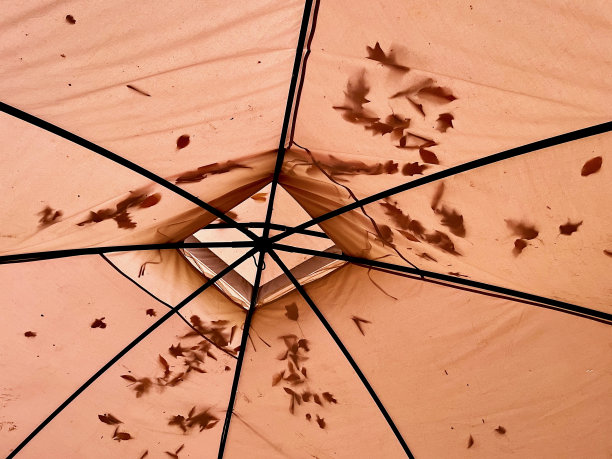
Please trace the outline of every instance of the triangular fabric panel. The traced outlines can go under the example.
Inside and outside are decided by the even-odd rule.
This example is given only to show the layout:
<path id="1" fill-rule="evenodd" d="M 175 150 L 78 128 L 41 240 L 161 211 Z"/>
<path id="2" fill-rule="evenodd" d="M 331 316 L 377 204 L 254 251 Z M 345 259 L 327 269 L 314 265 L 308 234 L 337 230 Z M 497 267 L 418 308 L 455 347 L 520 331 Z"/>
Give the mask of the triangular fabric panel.
<path id="1" fill-rule="evenodd" d="M 249 345 L 245 351 L 245 357 L 226 449 L 226 457 L 234 458 L 247 456 L 255 458 L 278 457 L 405 457 L 401 447 L 363 386 L 323 326 L 296 291 L 255 311 L 250 331 Z"/>
<path id="2" fill-rule="evenodd" d="M 306 290 L 345 344 L 376 391 L 416 457 L 581 457 L 605 457 L 612 447 L 607 427 L 612 420 L 609 408 L 612 402 L 609 349 L 612 344 L 609 325 L 514 301 L 354 266 L 348 266 L 327 277 L 325 282 L 309 284 Z"/>

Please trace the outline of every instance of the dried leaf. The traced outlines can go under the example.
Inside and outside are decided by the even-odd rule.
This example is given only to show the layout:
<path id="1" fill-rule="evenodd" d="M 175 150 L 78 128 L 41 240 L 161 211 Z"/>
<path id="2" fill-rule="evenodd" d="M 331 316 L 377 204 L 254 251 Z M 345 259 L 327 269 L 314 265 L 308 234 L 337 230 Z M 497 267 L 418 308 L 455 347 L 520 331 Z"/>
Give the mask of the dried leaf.
<path id="1" fill-rule="evenodd" d="M 297 304 L 295 302 L 285 306 L 286 311 L 285 316 L 290 320 L 297 321 L 299 316 Z"/>
<path id="2" fill-rule="evenodd" d="M 364 323 L 366 323 L 371 324 L 372 322 L 368 320 L 360 318 L 356 316 L 352 316 L 352 319 L 359 330 L 364 337 L 365 335 L 365 334 L 361 324 Z"/>
<path id="3" fill-rule="evenodd" d="M 366 48 L 368 55 L 368 59 L 374 60 L 379 62 L 385 66 L 387 66 L 394 70 L 405 72 L 409 71 L 409 67 L 404 66 L 397 63 L 393 50 L 389 50 L 388 55 L 383 51 L 378 42 L 377 41 L 373 48 L 368 46 Z"/>
<path id="4" fill-rule="evenodd" d="M 146 310 L 146 314 L 149 316 L 154 317 L 156 316 L 156 311 L 153 309 L 151 308 Z"/>
<path id="5" fill-rule="evenodd" d="M 442 133 L 446 132 L 449 128 L 453 128 L 454 127 L 452 123 L 454 119 L 453 115 L 449 113 L 441 113 L 436 121 L 436 129 Z"/>
<path id="6" fill-rule="evenodd" d="M 587 176 L 595 173 L 599 171 L 602 165 L 603 159 L 600 155 L 591 159 L 586 162 L 585 163 L 582 168 L 581 173 L 582 176 Z"/>
<path id="7" fill-rule="evenodd" d="M 581 226 L 583 222 L 584 221 L 581 221 L 577 223 L 572 223 L 568 220 L 567 224 L 561 225 L 559 226 L 560 234 L 565 235 L 570 235 L 578 230 L 579 226 Z"/>
<path id="8" fill-rule="evenodd" d="M 215 163 L 199 167 L 195 170 L 187 171 L 183 173 L 175 179 L 175 183 L 190 183 L 199 182 L 209 175 L 223 174 L 239 168 L 247 169 L 251 169 L 251 167 L 230 160 L 222 163 Z"/>
<path id="9" fill-rule="evenodd" d="M 524 239 L 516 239 L 514 243 L 514 247 L 512 252 L 514 256 L 518 256 L 528 244 Z"/>
<path id="10" fill-rule="evenodd" d="M 178 137 L 176 141 L 177 149 L 182 149 L 188 146 L 190 142 L 190 136 L 186 134 L 184 134 L 179 137 Z"/>
<path id="11" fill-rule="evenodd" d="M 438 86 L 426 86 L 418 91 L 418 96 L 432 101 L 432 102 L 440 104 L 445 104 L 456 100 L 456 97 L 453 96 L 451 90 L 447 88 Z"/>
<path id="12" fill-rule="evenodd" d="M 121 424 L 123 422 L 114 417 L 111 413 L 107 413 L 102 415 L 98 415 L 99 420 L 104 423 L 106 424 L 113 425 Z"/>
<path id="13" fill-rule="evenodd" d="M 113 439 L 117 441 L 128 440 L 133 439 L 133 438 L 129 433 L 125 432 L 118 432 L 116 431 L 113 437 Z"/>
<path id="14" fill-rule="evenodd" d="M 132 85 L 127 84 L 126 87 L 142 95 L 149 97 L 151 97 L 152 96 L 148 93 Z"/>
<path id="15" fill-rule="evenodd" d="M 95 319 L 90 326 L 92 328 L 101 328 L 103 329 L 107 327 L 107 325 L 104 321 L 105 317 L 103 317 L 99 319 Z"/>
<path id="16" fill-rule="evenodd" d="M 281 380 L 283 378 L 285 370 L 281 371 L 281 372 L 274 375 L 273 374 L 272 382 L 272 386 L 276 386 Z"/>
<path id="17" fill-rule="evenodd" d="M 161 194 L 159 193 L 154 193 L 154 194 L 147 197 L 139 204 L 140 209 L 141 208 L 146 208 L 151 207 L 155 205 L 160 202 L 161 198 Z"/>
<path id="18" fill-rule="evenodd" d="M 42 210 L 37 214 L 41 216 L 39 220 L 39 227 L 45 227 L 51 225 L 60 221 L 63 214 L 62 210 L 55 210 L 48 205 Z"/>
<path id="19" fill-rule="evenodd" d="M 184 356 L 184 352 L 188 351 L 188 349 L 186 348 L 182 348 L 180 341 L 176 346 L 172 345 L 171 346 L 168 351 L 174 358 L 176 358 L 180 356 Z"/>
<path id="20" fill-rule="evenodd" d="M 418 175 L 422 175 L 424 170 L 428 168 L 428 166 L 423 164 L 424 165 L 420 165 L 417 161 L 413 163 L 407 163 L 403 166 L 402 170 L 402 174 L 405 175 L 409 176 Z"/>
<path id="21" fill-rule="evenodd" d="M 330 392 L 324 392 L 321 394 L 325 400 L 329 403 L 337 404 L 337 401 Z"/>
<path id="22" fill-rule="evenodd" d="M 269 193 L 263 192 L 259 193 L 257 193 L 251 196 L 251 199 L 261 202 L 265 202 L 267 198 L 267 194 Z"/>
<path id="23" fill-rule="evenodd" d="M 539 233 L 535 226 L 521 222 L 510 220 L 505 220 L 508 227 L 512 230 L 514 234 L 520 238 L 529 240 L 533 239 L 537 237 Z"/>
<path id="24" fill-rule="evenodd" d="M 425 163 L 438 165 L 439 161 L 435 153 L 432 152 L 423 148 L 419 148 L 419 153 L 421 158 Z"/>

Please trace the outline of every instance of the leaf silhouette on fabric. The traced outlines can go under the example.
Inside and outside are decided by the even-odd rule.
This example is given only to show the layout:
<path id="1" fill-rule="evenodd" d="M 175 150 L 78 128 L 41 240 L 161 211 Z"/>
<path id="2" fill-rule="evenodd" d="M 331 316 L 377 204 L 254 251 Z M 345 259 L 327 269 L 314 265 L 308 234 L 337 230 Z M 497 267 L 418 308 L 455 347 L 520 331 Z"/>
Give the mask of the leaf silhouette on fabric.
<path id="1" fill-rule="evenodd" d="M 148 316 L 155 317 L 156 315 L 156 311 L 153 309 L 151 308 L 146 310 L 146 315 Z"/>
<path id="2" fill-rule="evenodd" d="M 263 192 L 259 193 L 257 193 L 251 196 L 250 198 L 253 200 L 261 202 L 265 202 L 267 199 L 267 194 L 269 193 Z"/>
<path id="3" fill-rule="evenodd" d="M 285 306 L 285 311 L 286 309 L 285 316 L 290 320 L 297 321 L 299 316 L 297 304 L 295 302 Z"/>
<path id="4" fill-rule="evenodd" d="M 393 132 L 394 128 L 387 124 L 378 121 L 366 126 L 365 127 L 366 130 L 370 130 L 372 131 L 372 135 L 379 135 L 383 136 L 386 134 Z"/>
<path id="5" fill-rule="evenodd" d="M 319 415 L 316 415 L 316 421 L 320 428 L 323 429 L 327 426 L 326 425 L 324 418 L 319 417 Z"/>
<path id="6" fill-rule="evenodd" d="M 76 24 L 76 20 L 75 19 L 72 15 L 68 14 L 65 18 L 66 22 L 72 25 Z"/>
<path id="7" fill-rule="evenodd" d="M 565 224 L 559 226 L 559 230 L 561 235 L 570 235 L 575 232 L 579 230 L 577 229 L 583 224 L 583 220 L 577 223 L 572 223 L 572 222 L 568 220 L 569 221 Z"/>
<path id="8" fill-rule="evenodd" d="M 42 228 L 51 225 L 60 221 L 64 213 L 60 210 L 56 210 L 47 205 L 37 214 L 40 215 L 39 223 L 39 227 Z"/>
<path id="9" fill-rule="evenodd" d="M 104 208 L 94 211 L 90 211 L 89 218 L 81 222 L 77 223 L 77 226 L 82 226 L 93 223 L 98 223 L 106 220 L 113 219 L 117 224 L 119 228 L 126 229 L 132 229 L 136 227 L 136 223 L 132 221 L 128 210 L 133 207 L 150 207 L 158 203 L 162 195 L 156 194 L 149 196 L 145 193 L 141 192 L 130 192 L 129 196 L 118 202 L 114 210 L 111 208 Z M 143 206 L 140 205 L 148 199 L 150 200 Z"/>
<path id="10" fill-rule="evenodd" d="M 430 78 L 425 79 L 417 82 L 413 84 L 405 89 L 395 93 L 388 98 L 393 99 L 398 98 L 404 96 L 408 96 L 416 94 L 424 87 L 431 86 L 434 82 L 434 80 Z"/>
<path id="11" fill-rule="evenodd" d="M 145 198 L 139 205 L 140 208 L 148 208 L 153 206 L 160 202 L 161 198 L 161 194 L 159 193 L 155 193 Z"/>
<path id="12" fill-rule="evenodd" d="M 539 232 L 534 225 L 528 224 L 523 222 L 507 219 L 505 221 L 507 225 L 513 232 L 517 236 L 522 239 L 530 240 L 534 239 L 538 236 Z"/>
<path id="13" fill-rule="evenodd" d="M 425 163 L 437 165 L 439 164 L 439 160 L 436 154 L 431 151 L 424 148 L 419 148 L 419 153 L 422 160 Z"/>
<path id="14" fill-rule="evenodd" d="M 527 247 L 528 243 L 523 239 L 516 239 L 514 242 L 514 247 L 512 251 L 513 255 L 517 256 L 522 253 L 523 250 Z"/>
<path id="15" fill-rule="evenodd" d="M 147 97 L 151 97 L 151 94 L 150 94 L 143 90 L 132 85 L 128 84 L 126 87 L 142 95 Z"/>
<path id="16" fill-rule="evenodd" d="M 456 100 L 456 97 L 454 96 L 449 88 L 442 87 L 434 85 L 421 88 L 417 93 L 420 98 L 426 99 L 438 104 L 445 104 Z"/>
<path id="17" fill-rule="evenodd" d="M 113 425 L 121 424 L 122 422 L 110 413 L 106 413 L 102 415 L 98 415 L 99 420 L 102 422 L 106 424 Z"/>
<path id="18" fill-rule="evenodd" d="M 496 432 L 502 435 L 506 433 L 506 429 L 502 426 L 500 425 L 495 429 L 494 429 Z"/>
<path id="19" fill-rule="evenodd" d="M 251 169 L 253 168 L 230 160 L 222 163 L 214 163 L 199 167 L 196 169 L 184 172 L 175 179 L 175 184 L 186 183 L 193 183 L 200 182 L 209 175 L 217 175 L 226 173 L 236 169 Z"/>
<path id="20" fill-rule="evenodd" d="M 325 401 L 326 401 L 331 404 L 336 404 L 338 403 L 331 393 L 327 392 L 324 392 L 321 394 Z"/>
<path id="21" fill-rule="evenodd" d="M 115 440 L 119 442 L 122 441 L 134 439 L 133 438 L 128 432 L 119 432 L 119 428 L 117 427 L 114 432 L 113 435 L 113 440 Z"/>
<path id="22" fill-rule="evenodd" d="M 340 106 L 333 106 L 334 109 L 342 112 L 342 118 L 347 121 L 356 124 L 369 124 L 380 120 L 374 113 L 364 108 L 364 105 L 371 101 L 365 97 L 369 94 L 370 88 L 365 79 L 365 69 L 362 72 L 350 78 L 347 82 L 345 92 L 344 90 L 345 100 L 344 105 Z"/>
<path id="23" fill-rule="evenodd" d="M 581 170 L 581 176 L 587 176 L 593 174 L 599 171 L 602 168 L 603 158 L 599 156 L 586 161 Z"/>
<path id="24" fill-rule="evenodd" d="M 438 186 L 432 200 L 431 207 L 434 212 L 442 217 L 441 222 L 442 225 L 448 227 L 452 234 L 463 238 L 466 234 L 463 217 L 456 209 L 449 209 L 443 205 L 439 206 L 443 196 L 445 188 L 443 181 Z"/>
<path id="25" fill-rule="evenodd" d="M 371 324 L 372 322 L 370 321 L 356 316 L 352 316 L 352 318 L 351 318 L 355 324 L 362 335 L 365 336 L 365 333 L 363 329 L 362 324 Z"/>
<path id="26" fill-rule="evenodd" d="M 454 128 L 453 123 L 454 117 L 452 114 L 448 113 L 441 113 L 436 121 L 436 129 L 441 132 L 444 133 L 450 128 Z"/>
<path id="27" fill-rule="evenodd" d="M 424 170 L 430 167 L 424 164 L 420 164 L 417 162 L 413 162 L 415 163 L 407 163 L 403 166 L 402 170 L 402 174 L 406 176 L 421 175 L 422 175 Z"/>
<path id="28" fill-rule="evenodd" d="M 37 333 L 32 331 L 26 331 L 24 334 L 24 336 L 29 338 L 36 337 L 37 335 Z"/>
<path id="29" fill-rule="evenodd" d="M 367 46 L 366 49 L 368 54 L 367 59 L 374 60 L 394 70 L 405 72 L 410 71 L 409 67 L 397 63 L 394 51 L 390 49 L 388 53 L 385 53 L 377 41 L 374 47 Z"/>
<path id="30" fill-rule="evenodd" d="M 104 321 L 105 317 L 101 317 L 103 318 L 96 318 L 92 323 L 90 326 L 92 328 L 99 328 L 103 329 L 107 327 L 107 325 Z"/>
<path id="31" fill-rule="evenodd" d="M 474 444 L 474 440 L 472 436 L 473 435 L 470 435 L 468 441 L 467 447 L 468 449 L 472 447 Z"/>
<path id="32" fill-rule="evenodd" d="M 188 146 L 190 142 L 190 136 L 186 134 L 182 134 L 184 135 L 179 136 L 176 141 L 177 149 L 182 149 Z"/>

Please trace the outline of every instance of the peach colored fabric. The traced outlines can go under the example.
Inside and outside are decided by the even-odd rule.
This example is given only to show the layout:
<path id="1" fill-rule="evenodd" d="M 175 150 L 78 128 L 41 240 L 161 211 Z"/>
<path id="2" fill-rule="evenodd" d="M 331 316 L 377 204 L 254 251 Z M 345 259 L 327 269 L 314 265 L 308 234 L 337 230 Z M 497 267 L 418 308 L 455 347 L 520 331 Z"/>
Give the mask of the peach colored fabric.
<path id="1" fill-rule="evenodd" d="M 100 145 L 172 182 L 240 222 L 262 223 L 271 204 L 273 224 L 293 226 L 396 185 L 537 140 L 610 121 L 612 101 L 612 9 L 603 0 L 565 4 L 549 0 L 508 2 L 320 0 L 311 19 L 308 61 L 294 101 L 290 135 L 280 138 L 305 2 L 253 1 L 49 2 L 7 2 L 0 20 L 0 100 Z M 309 256 L 285 252 L 278 255 L 296 274 L 359 365 L 417 458 L 568 457 L 606 458 L 612 456 L 612 337 L 609 324 L 446 284 L 334 262 L 306 272 Z M 257 297 L 246 348 L 240 347 L 248 305 L 220 282 L 204 291 L 119 360 L 58 415 L 17 455 L 21 458 L 217 457 L 237 359 L 244 358 L 225 454 L 226 458 L 392 458 L 405 456 L 389 425 L 327 330 L 266 253 L 262 284 L 281 286 Z M 566 301 L 612 314 L 611 133 L 605 133 L 508 159 L 395 195 L 310 227 L 327 233 L 329 240 L 296 233 L 282 242 L 321 251 L 335 244 L 344 254 L 420 268 Z M 157 320 L 206 282 L 208 275 L 179 250 L 149 250 L 0 265 L 0 453 L 9 454 L 58 406 L 107 362 Z M 201 241 L 245 241 L 236 229 L 205 229 L 216 217 L 160 185 L 89 150 L 2 112 L 0 116 L 0 255 L 78 248 L 177 242 L 194 235 Z M 279 141 L 287 146 L 274 203 L 269 202 Z M 248 249 L 227 247 L 212 251 L 229 264 Z M 250 258 L 235 270 L 246 279 L 255 279 L 256 265 Z"/>

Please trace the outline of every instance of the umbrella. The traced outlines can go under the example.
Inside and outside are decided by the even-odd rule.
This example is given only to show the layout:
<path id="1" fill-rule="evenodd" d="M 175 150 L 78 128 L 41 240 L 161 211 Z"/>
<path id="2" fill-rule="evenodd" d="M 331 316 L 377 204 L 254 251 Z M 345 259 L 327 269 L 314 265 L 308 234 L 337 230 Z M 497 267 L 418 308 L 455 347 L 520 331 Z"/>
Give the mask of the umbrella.
<path id="1" fill-rule="evenodd" d="M 0 447 L 8 457 L 257 457 L 608 457 L 612 452 L 609 425 L 612 420 L 612 283 L 610 132 L 612 11 L 605 2 L 406 2 L 358 1 L 152 2 L 133 4 L 111 0 L 104 2 L 24 2 L 4 5 L 0 74 L 2 152 L 1 175 L 0 283 L 2 294 Z"/>

